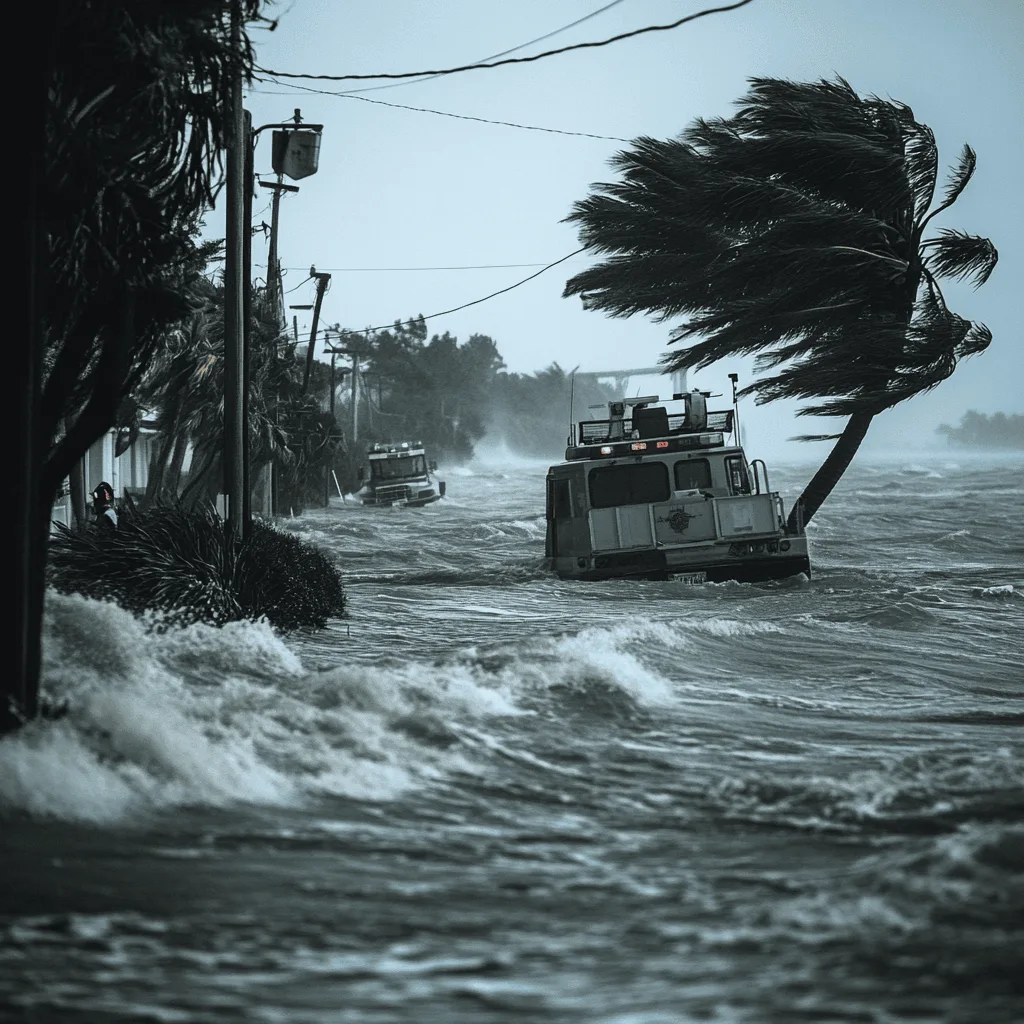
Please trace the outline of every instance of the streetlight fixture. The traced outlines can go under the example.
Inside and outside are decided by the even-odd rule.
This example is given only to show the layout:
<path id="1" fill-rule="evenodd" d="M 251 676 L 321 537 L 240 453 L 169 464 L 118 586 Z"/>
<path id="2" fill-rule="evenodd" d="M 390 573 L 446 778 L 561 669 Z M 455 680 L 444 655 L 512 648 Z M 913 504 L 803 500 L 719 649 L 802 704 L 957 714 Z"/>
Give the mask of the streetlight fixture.
<path id="1" fill-rule="evenodd" d="M 251 131 L 251 148 L 254 153 L 260 132 L 272 129 L 272 168 L 276 176 L 276 182 L 259 182 L 259 186 L 273 190 L 271 228 L 267 272 L 268 297 L 275 308 L 279 301 L 280 267 L 278 252 L 279 205 L 281 192 L 297 192 L 299 186 L 284 184 L 283 177 L 299 180 L 316 173 L 318 169 L 322 124 L 303 124 L 300 108 L 295 108 L 292 122 L 265 124 Z"/>

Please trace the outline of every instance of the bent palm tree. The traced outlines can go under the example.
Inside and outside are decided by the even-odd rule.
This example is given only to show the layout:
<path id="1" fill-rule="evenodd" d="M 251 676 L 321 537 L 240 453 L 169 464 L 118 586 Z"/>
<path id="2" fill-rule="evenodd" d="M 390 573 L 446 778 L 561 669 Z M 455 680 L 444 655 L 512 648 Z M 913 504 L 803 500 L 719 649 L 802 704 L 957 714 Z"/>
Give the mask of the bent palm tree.
<path id="1" fill-rule="evenodd" d="M 949 310 L 937 279 L 950 276 L 985 283 L 996 263 L 998 253 L 990 240 L 943 228 L 926 240 L 929 222 L 955 202 L 975 173 L 975 152 L 966 144 L 937 203 L 938 152 L 933 134 L 904 103 L 859 97 L 845 81 L 796 83 L 775 79 L 751 79 L 751 88 L 734 117 L 698 121 L 678 138 L 664 141 L 641 137 L 612 161 L 624 179 L 593 186 L 592 194 L 576 204 L 568 220 L 578 223 L 584 245 L 610 258 L 569 279 L 563 295 L 583 295 L 586 305 L 623 318 L 642 311 L 663 320 L 686 317 L 669 338 L 688 347 L 665 356 L 666 371 L 704 367 L 723 358 L 755 354 L 757 371 L 773 371 L 743 390 L 760 404 L 781 398 L 818 399 L 797 414 L 850 417 L 842 434 L 800 438 L 838 441 L 793 508 L 789 527 L 810 520 L 846 470 L 876 414 L 948 378 L 961 357 L 985 350 L 992 338 L 988 329 Z"/>

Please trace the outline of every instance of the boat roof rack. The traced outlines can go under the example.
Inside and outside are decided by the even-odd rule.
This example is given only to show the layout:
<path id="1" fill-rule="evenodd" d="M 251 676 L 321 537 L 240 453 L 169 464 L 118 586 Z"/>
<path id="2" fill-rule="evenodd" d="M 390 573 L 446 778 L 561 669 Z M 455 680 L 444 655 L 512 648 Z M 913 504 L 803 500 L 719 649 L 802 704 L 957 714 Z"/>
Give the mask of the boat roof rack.
<path id="1" fill-rule="evenodd" d="M 580 421 L 578 425 L 578 445 L 601 445 L 613 440 L 629 439 L 634 428 L 634 416 L 616 420 L 608 419 L 585 421 Z M 686 414 L 666 415 L 667 427 L 664 433 L 659 432 L 656 436 L 665 437 L 713 432 L 731 433 L 733 427 L 734 410 L 707 411 L 706 423 L 698 428 L 688 426 Z M 640 417 L 636 417 L 639 423 Z"/>

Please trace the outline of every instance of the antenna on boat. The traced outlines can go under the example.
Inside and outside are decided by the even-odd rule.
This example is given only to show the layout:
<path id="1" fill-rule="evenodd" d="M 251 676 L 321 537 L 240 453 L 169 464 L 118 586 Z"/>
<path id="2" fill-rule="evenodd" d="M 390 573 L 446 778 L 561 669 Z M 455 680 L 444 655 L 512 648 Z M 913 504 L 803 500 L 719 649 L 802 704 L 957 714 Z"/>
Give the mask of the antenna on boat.
<path id="1" fill-rule="evenodd" d="M 738 374 L 729 372 L 728 376 L 732 384 L 732 398 L 734 409 L 734 432 L 736 443 L 742 447 L 742 436 L 740 430 L 740 424 L 738 408 L 738 397 L 737 390 Z"/>
<path id="2" fill-rule="evenodd" d="M 575 374 L 578 366 L 571 371 L 569 422 L 569 432 L 567 438 L 567 446 L 573 446 L 573 431 L 574 423 L 573 419 L 574 413 L 574 390 Z"/>

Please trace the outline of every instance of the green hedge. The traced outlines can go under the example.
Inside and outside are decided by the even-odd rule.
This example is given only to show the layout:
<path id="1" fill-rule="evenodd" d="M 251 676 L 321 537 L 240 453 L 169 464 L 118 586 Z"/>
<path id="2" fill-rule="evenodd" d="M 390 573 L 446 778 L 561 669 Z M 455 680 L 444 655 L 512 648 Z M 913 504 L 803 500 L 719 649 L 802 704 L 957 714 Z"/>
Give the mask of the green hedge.
<path id="1" fill-rule="evenodd" d="M 224 522 L 210 506 L 156 505 L 141 509 L 129 502 L 120 512 L 117 531 L 93 527 L 77 532 L 55 523 L 58 532 L 51 538 L 48 573 L 49 583 L 61 592 L 76 592 L 92 598 L 112 600 L 132 613 L 158 612 L 164 624 L 183 625 L 199 621 L 218 624 L 236 620 L 266 618 L 278 629 L 322 628 L 329 618 L 344 615 L 346 601 L 340 573 L 333 563 L 316 548 L 260 520 L 253 520 L 250 537 L 243 543 L 228 542 Z"/>

